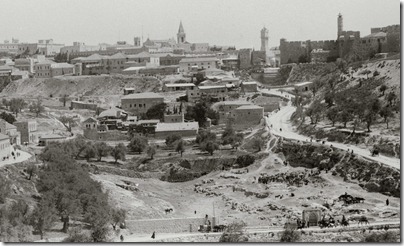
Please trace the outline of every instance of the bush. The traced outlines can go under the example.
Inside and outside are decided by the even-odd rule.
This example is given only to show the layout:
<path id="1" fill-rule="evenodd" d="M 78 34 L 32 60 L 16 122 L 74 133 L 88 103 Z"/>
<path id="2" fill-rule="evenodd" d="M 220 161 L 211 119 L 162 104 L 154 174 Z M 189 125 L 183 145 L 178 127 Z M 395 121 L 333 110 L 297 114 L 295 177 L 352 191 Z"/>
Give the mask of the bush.
<path id="1" fill-rule="evenodd" d="M 387 243 L 394 243 L 399 242 L 398 232 L 397 234 L 397 232 L 387 231 L 389 232 L 377 233 L 375 232 L 371 234 L 366 236 L 362 241 L 362 242 L 366 242 Z"/>
<path id="2" fill-rule="evenodd" d="M 166 137 L 166 141 L 165 142 L 167 146 L 172 147 L 173 147 L 173 144 L 177 141 L 183 138 L 179 135 L 177 134 L 173 134 L 171 135 L 170 135 Z"/>
<path id="3" fill-rule="evenodd" d="M 239 167 L 246 167 L 254 163 L 255 159 L 255 157 L 251 155 L 244 155 L 237 157 L 236 161 L 237 162 L 235 163 L 239 165 Z"/>
<path id="4" fill-rule="evenodd" d="M 295 230 L 291 229 L 287 229 L 283 231 L 280 240 L 280 242 L 298 242 L 300 239 L 300 234 Z"/>
<path id="5" fill-rule="evenodd" d="M 10 181 L 8 181 L 5 177 L 1 176 L 0 177 L 0 203 L 4 203 L 7 197 L 10 195 L 11 191 L 11 185 Z"/>
<path id="6" fill-rule="evenodd" d="M 219 240 L 219 242 L 231 242 L 229 243 L 236 242 L 246 242 L 248 241 L 248 237 L 244 234 L 244 229 L 245 231 L 246 223 L 243 221 L 239 221 L 241 222 L 234 222 L 228 225 L 228 226 L 221 236 Z"/>

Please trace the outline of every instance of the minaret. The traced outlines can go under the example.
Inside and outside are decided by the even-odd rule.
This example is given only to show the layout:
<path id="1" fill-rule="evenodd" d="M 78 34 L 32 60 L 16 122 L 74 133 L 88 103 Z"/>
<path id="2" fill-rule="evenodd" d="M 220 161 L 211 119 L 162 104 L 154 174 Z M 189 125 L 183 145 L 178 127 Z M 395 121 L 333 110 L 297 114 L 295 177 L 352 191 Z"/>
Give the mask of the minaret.
<path id="1" fill-rule="evenodd" d="M 268 52 L 268 45 L 269 35 L 268 28 L 267 30 L 265 26 L 261 31 L 261 51 L 265 51 Z"/>
<path id="2" fill-rule="evenodd" d="M 343 18 L 340 12 L 338 15 L 338 28 L 337 39 L 339 39 L 339 36 L 340 38 L 342 31 L 343 33 Z"/>
<path id="3" fill-rule="evenodd" d="M 186 41 L 186 36 L 182 23 L 182 21 L 180 21 L 180 24 L 179 29 L 177 35 L 177 42 L 178 44 L 185 43 Z"/>

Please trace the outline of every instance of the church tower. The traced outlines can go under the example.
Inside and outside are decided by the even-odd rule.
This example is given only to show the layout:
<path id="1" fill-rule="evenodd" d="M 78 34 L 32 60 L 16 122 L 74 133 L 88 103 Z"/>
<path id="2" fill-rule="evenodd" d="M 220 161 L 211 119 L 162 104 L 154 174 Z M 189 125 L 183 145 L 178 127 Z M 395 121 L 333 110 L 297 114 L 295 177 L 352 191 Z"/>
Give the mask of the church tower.
<path id="1" fill-rule="evenodd" d="M 338 15 L 338 29 L 337 38 L 338 40 L 341 35 L 343 31 L 343 18 L 340 12 Z"/>
<path id="2" fill-rule="evenodd" d="M 177 43 L 180 44 L 185 43 L 186 41 L 186 36 L 182 23 L 182 21 L 180 21 L 180 24 L 179 29 L 177 35 Z"/>
<path id="3" fill-rule="evenodd" d="M 264 51 L 268 53 L 269 50 L 268 47 L 269 34 L 268 29 L 267 30 L 265 26 L 261 31 L 261 51 Z"/>

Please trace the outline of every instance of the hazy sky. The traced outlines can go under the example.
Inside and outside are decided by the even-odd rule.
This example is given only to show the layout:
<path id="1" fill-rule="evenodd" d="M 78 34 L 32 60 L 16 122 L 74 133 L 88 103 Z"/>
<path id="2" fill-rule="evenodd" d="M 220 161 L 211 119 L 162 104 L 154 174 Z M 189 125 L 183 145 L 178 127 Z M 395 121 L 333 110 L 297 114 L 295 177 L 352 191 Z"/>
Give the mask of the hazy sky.
<path id="1" fill-rule="evenodd" d="M 269 43 L 270 47 L 279 45 L 279 38 L 285 38 L 289 40 L 327 40 L 336 38 L 337 28 L 337 16 L 340 11 L 343 15 L 344 21 L 344 30 L 359 30 L 362 36 L 369 34 L 371 27 L 379 27 L 400 23 L 400 2 L 396 0 L 1 0 L 0 17 L 0 42 L 11 37 L 19 38 L 20 42 L 35 42 L 39 39 L 46 39 L 53 38 L 54 42 L 69 45 L 74 41 L 81 41 L 87 44 L 114 43 L 119 40 L 123 40 L 133 44 L 133 36 L 142 36 L 142 25 L 144 41 L 148 36 L 152 39 L 164 39 L 176 36 L 181 19 L 189 42 L 207 42 L 212 45 L 234 45 L 238 48 L 254 47 L 260 49 L 260 31 L 264 25 L 269 29 Z"/>

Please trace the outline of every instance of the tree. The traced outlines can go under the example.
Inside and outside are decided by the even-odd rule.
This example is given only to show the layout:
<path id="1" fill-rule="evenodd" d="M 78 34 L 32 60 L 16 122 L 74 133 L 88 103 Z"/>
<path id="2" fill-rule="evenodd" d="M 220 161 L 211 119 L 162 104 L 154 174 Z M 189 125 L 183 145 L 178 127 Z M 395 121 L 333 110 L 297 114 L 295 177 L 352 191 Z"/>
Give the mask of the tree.
<path id="1" fill-rule="evenodd" d="M 41 236 L 41 239 L 43 239 L 44 232 L 52 227 L 55 222 L 56 222 L 57 218 L 57 212 L 52 202 L 49 198 L 45 198 L 47 199 L 42 199 L 38 205 L 34 210 L 31 218 L 31 222 L 35 230 L 39 232 Z"/>
<path id="2" fill-rule="evenodd" d="M 219 149 L 219 145 L 215 142 L 217 141 L 211 140 L 207 140 L 205 141 L 200 145 L 202 150 L 203 151 L 207 151 L 210 155 L 214 155 L 213 154 L 214 151 Z"/>
<path id="3" fill-rule="evenodd" d="M 380 86 L 379 91 L 382 92 L 382 96 L 384 96 L 385 92 L 388 88 L 385 84 L 384 84 Z"/>
<path id="4" fill-rule="evenodd" d="M 227 227 L 221 236 L 219 240 L 219 242 L 227 242 L 231 243 L 240 242 L 244 242 L 248 241 L 248 237 L 245 236 L 245 233 L 246 223 L 242 221 L 238 222 L 233 222 L 227 226 Z"/>
<path id="5" fill-rule="evenodd" d="M 147 154 L 151 157 L 149 158 L 153 159 L 155 154 L 156 154 L 156 147 L 153 145 L 149 146 L 147 148 Z"/>
<path id="6" fill-rule="evenodd" d="M 311 121 L 311 124 L 317 124 L 320 119 L 323 115 L 325 109 L 325 105 L 319 101 L 317 100 L 316 100 L 306 109 L 305 114 L 310 117 Z"/>
<path id="7" fill-rule="evenodd" d="M 83 151 L 84 157 L 88 161 L 92 158 L 98 157 L 97 156 L 97 150 L 95 146 L 91 142 L 87 142 L 87 144 Z"/>
<path id="8" fill-rule="evenodd" d="M 242 142 L 244 138 L 244 135 L 240 133 L 236 134 L 231 123 L 229 122 L 226 127 L 223 133 L 222 134 L 222 144 L 225 145 L 229 144 L 233 147 L 231 148 L 236 148 L 241 145 Z"/>
<path id="9" fill-rule="evenodd" d="M 161 121 L 165 120 L 164 119 L 164 114 L 166 110 L 167 106 L 167 104 L 165 103 L 160 103 L 153 106 L 148 109 L 145 115 L 147 119 L 158 119 Z"/>
<path id="10" fill-rule="evenodd" d="M 62 243 L 87 243 L 92 242 L 92 238 L 84 232 L 83 232 L 82 228 L 77 227 L 70 229 L 68 233 L 70 234 L 69 235 L 67 238 L 63 239 Z"/>
<path id="11" fill-rule="evenodd" d="M 397 97 L 395 93 L 394 92 L 390 92 L 387 97 L 387 101 L 389 102 L 390 106 L 391 106 L 394 100 L 396 100 Z"/>
<path id="12" fill-rule="evenodd" d="M 326 115 L 328 119 L 332 122 L 332 125 L 334 128 L 335 122 L 337 122 L 339 117 L 338 116 L 339 111 L 337 107 L 333 107 L 329 108 L 326 112 Z"/>
<path id="13" fill-rule="evenodd" d="M 115 163 L 117 163 L 118 160 L 120 160 L 124 161 L 125 159 L 126 152 L 126 148 L 124 144 L 120 143 L 119 144 L 115 146 L 115 147 L 111 149 L 111 156 L 115 159 Z"/>
<path id="14" fill-rule="evenodd" d="M 182 139 L 182 137 L 180 135 L 176 134 L 172 134 L 166 137 L 166 141 L 165 142 L 167 146 L 171 147 L 178 141 Z"/>
<path id="15" fill-rule="evenodd" d="M 4 112 L 3 112 L 0 114 L 0 118 L 4 120 L 10 124 L 12 124 L 16 121 L 15 117 L 11 114 Z"/>
<path id="16" fill-rule="evenodd" d="M 175 151 L 180 153 L 181 155 L 182 158 L 183 152 L 185 152 L 185 141 L 181 139 L 177 141 L 176 144 Z"/>
<path id="17" fill-rule="evenodd" d="M 300 233 L 293 229 L 287 228 L 282 233 L 280 240 L 280 242 L 298 242 L 300 239 Z"/>
<path id="18" fill-rule="evenodd" d="M 240 167 L 246 167 L 254 163 L 255 159 L 256 158 L 252 155 L 242 155 L 237 157 L 236 162 L 239 166 Z"/>
<path id="19" fill-rule="evenodd" d="M 329 91 L 325 93 L 324 98 L 326 104 L 327 102 L 328 107 L 332 107 L 334 104 L 334 100 L 335 96 L 334 92 L 330 91 Z"/>
<path id="20" fill-rule="evenodd" d="M 97 158 L 98 156 L 98 161 L 101 161 L 102 157 L 104 157 L 108 156 L 111 150 L 111 147 L 109 146 L 104 142 L 98 142 L 94 144 L 94 145 L 96 152 Z"/>
<path id="21" fill-rule="evenodd" d="M 36 117 L 38 117 L 40 113 L 44 112 L 45 111 L 45 107 L 42 105 L 42 101 L 39 97 L 36 102 L 31 103 L 29 107 L 30 112 L 32 112 L 36 114 Z"/>
<path id="22" fill-rule="evenodd" d="M 264 146 L 264 142 L 262 138 L 261 137 L 258 137 L 254 138 L 254 139 L 252 143 L 252 147 L 259 150 L 258 151 L 258 152 L 261 151 L 262 147 Z"/>
<path id="23" fill-rule="evenodd" d="M 134 135 L 130 142 L 128 146 L 129 149 L 134 152 L 138 152 L 139 154 L 145 150 L 148 145 L 148 142 L 146 138 L 142 136 L 138 135 Z"/>
<path id="24" fill-rule="evenodd" d="M 377 233 L 375 232 L 366 236 L 362 241 L 362 242 L 385 243 L 396 243 L 400 241 L 400 236 L 399 234 L 392 231 L 386 231 L 388 232 Z"/>
<path id="25" fill-rule="evenodd" d="M 66 102 L 68 101 L 69 97 L 69 95 L 65 94 L 64 93 L 61 97 L 61 100 L 63 104 L 63 107 L 66 107 Z"/>
<path id="26" fill-rule="evenodd" d="M 198 72 L 195 76 L 196 80 L 196 81 L 195 85 L 199 85 L 201 82 L 205 80 L 205 78 L 203 74 Z"/>
<path id="27" fill-rule="evenodd" d="M 72 133 L 72 128 L 76 126 L 77 126 L 77 124 L 73 117 L 65 116 L 61 116 L 59 119 L 60 122 L 64 125 L 68 132 Z"/>
<path id="28" fill-rule="evenodd" d="M 9 103 L 10 107 L 10 110 L 17 116 L 26 105 L 26 102 L 22 99 L 16 98 L 12 98 Z"/>
<path id="29" fill-rule="evenodd" d="M 114 231 L 115 229 L 116 231 L 116 226 L 120 223 L 124 223 L 126 218 L 126 211 L 123 209 L 119 209 L 113 208 L 110 210 L 111 218 L 111 223 Z"/>
<path id="30" fill-rule="evenodd" d="M 28 175 L 29 173 L 29 178 L 27 179 L 31 180 L 32 176 L 37 173 L 37 166 L 34 164 L 29 164 L 26 170 L 27 170 Z"/>
<path id="31" fill-rule="evenodd" d="M 209 140 L 216 141 L 216 134 L 211 132 L 212 131 L 208 130 L 203 129 L 199 131 L 195 141 L 196 141 L 197 144 L 200 144 L 204 142 Z"/>
<path id="32" fill-rule="evenodd" d="M 0 176 L 0 203 L 4 203 L 5 202 L 7 197 L 10 195 L 11 191 L 11 182 L 5 177 L 1 175 Z"/>
<path id="33" fill-rule="evenodd" d="M 381 117 L 384 118 L 385 123 L 387 124 L 387 128 L 389 128 L 389 118 L 393 117 L 394 115 L 392 110 L 391 107 L 387 106 L 386 106 L 382 108 L 379 114 L 380 114 Z"/>

